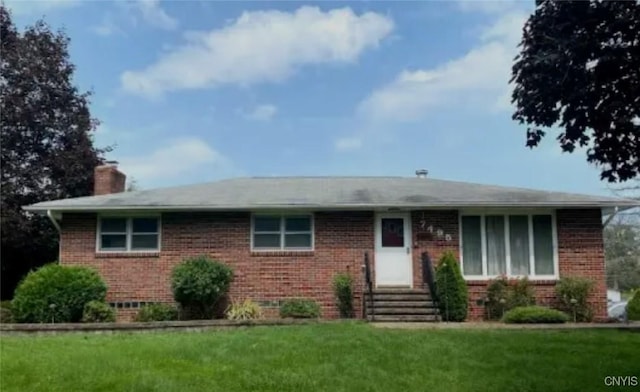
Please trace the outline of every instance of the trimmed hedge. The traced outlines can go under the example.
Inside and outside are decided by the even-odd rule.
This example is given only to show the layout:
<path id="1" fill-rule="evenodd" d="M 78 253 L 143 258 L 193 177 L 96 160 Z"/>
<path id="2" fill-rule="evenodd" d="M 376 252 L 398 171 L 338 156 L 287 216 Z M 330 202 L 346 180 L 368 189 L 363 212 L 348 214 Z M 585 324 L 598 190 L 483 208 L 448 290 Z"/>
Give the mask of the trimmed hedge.
<path id="1" fill-rule="evenodd" d="M 149 304 L 142 307 L 137 314 L 134 319 L 134 321 L 139 322 L 166 321 L 173 321 L 178 320 L 178 311 L 175 306 L 167 304 L 159 303 Z"/>
<path id="2" fill-rule="evenodd" d="M 570 318 L 564 313 L 560 311 L 540 306 L 524 306 L 522 307 L 517 307 L 506 312 L 502 319 L 503 322 L 508 323 L 524 324 L 529 323 L 566 323 Z"/>
<path id="3" fill-rule="evenodd" d="M 214 316 L 216 303 L 225 296 L 233 279 L 233 270 L 228 266 L 220 262 L 213 260 L 206 256 L 200 256 L 188 259 L 173 269 L 172 278 L 172 289 L 174 298 L 180 305 L 183 316 L 187 319 L 209 319 Z"/>
<path id="4" fill-rule="evenodd" d="M 335 275 L 333 281 L 333 288 L 336 299 L 339 312 L 341 318 L 350 318 L 354 316 L 353 295 L 353 277 L 347 273 L 340 273 Z"/>
<path id="5" fill-rule="evenodd" d="M 82 322 L 87 323 L 96 323 L 111 322 L 115 322 L 116 317 L 114 309 L 105 302 L 97 301 L 90 301 L 85 305 L 83 313 Z"/>
<path id="6" fill-rule="evenodd" d="M 636 289 L 633 296 L 627 305 L 627 312 L 628 320 L 633 320 L 640 321 L 640 289 Z"/>
<path id="7" fill-rule="evenodd" d="M 320 307 L 313 299 L 299 298 L 293 298 L 284 301 L 280 308 L 280 316 L 283 318 L 318 318 L 320 315 Z"/>
<path id="8" fill-rule="evenodd" d="M 466 283 L 462 276 L 459 264 L 452 252 L 448 251 L 443 254 L 436 268 L 435 275 L 436 290 L 439 302 L 440 314 L 444 321 L 451 321 L 460 322 L 466 320 L 468 309 L 468 292 Z"/>
<path id="9" fill-rule="evenodd" d="M 107 286 L 97 272 L 90 268 L 62 266 L 57 264 L 49 264 L 29 273 L 19 285 L 16 290 L 12 304 L 12 311 L 15 322 L 26 323 L 77 322 L 81 321 L 85 305 L 91 301 L 105 301 Z"/>

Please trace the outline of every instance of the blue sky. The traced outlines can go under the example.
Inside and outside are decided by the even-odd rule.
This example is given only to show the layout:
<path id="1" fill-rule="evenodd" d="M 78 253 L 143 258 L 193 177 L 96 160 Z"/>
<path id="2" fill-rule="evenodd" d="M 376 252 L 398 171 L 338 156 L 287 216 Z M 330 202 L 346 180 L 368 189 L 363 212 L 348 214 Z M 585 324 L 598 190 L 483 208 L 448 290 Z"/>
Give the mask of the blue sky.
<path id="1" fill-rule="evenodd" d="M 610 194 L 606 183 L 600 182 L 598 169 L 586 163 L 584 152 L 562 154 L 552 131 L 541 147 L 531 150 L 525 147 L 525 129 L 511 120 L 508 78 L 524 21 L 533 7 L 533 2 L 466 2 L 452 1 L 414 2 L 273 2 L 151 1 L 124 2 L 55 0 L 44 2 L 6 1 L 19 27 L 43 17 L 53 28 L 64 28 L 71 39 L 70 55 L 77 67 L 75 81 L 82 90 L 92 89 L 92 114 L 102 122 L 95 137 L 99 146 L 115 145 L 108 158 L 120 161 L 121 168 L 144 189 L 208 181 L 237 176 L 352 175 L 413 175 L 415 169 L 426 168 L 434 178 L 585 193 Z"/>

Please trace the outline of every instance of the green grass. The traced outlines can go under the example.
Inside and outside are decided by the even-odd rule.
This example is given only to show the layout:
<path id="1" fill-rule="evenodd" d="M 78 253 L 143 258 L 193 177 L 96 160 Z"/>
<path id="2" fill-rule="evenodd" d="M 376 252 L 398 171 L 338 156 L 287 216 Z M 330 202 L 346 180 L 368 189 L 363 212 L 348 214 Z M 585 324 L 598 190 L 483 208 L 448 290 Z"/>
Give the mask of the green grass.
<path id="1" fill-rule="evenodd" d="M 221 331 L 99 335 L 5 336 L 1 337 L 0 376 L 0 391 L 21 391 L 290 391 L 581 391 L 616 390 L 604 386 L 604 376 L 640 376 L 640 334 L 613 330 L 563 330 L 559 331 L 517 330 L 396 330 L 378 329 L 358 323 L 276 327 L 256 327 Z"/>

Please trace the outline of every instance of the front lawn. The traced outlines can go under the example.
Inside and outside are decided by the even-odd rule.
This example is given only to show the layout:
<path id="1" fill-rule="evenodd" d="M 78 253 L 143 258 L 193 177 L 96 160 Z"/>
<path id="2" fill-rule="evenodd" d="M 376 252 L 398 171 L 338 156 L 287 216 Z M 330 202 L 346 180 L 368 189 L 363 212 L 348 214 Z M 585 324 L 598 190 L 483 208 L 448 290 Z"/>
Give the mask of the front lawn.
<path id="1" fill-rule="evenodd" d="M 613 330 L 566 330 L 556 331 L 510 330 L 400 330 L 377 329 L 361 323 L 345 323 L 279 327 L 257 327 L 220 331 L 97 335 L 17 336 L 1 336 L 0 369 L 0 391 L 23 391 L 272 391 L 584 391 L 613 390 L 604 386 L 604 376 L 640 376 L 640 334 Z"/>

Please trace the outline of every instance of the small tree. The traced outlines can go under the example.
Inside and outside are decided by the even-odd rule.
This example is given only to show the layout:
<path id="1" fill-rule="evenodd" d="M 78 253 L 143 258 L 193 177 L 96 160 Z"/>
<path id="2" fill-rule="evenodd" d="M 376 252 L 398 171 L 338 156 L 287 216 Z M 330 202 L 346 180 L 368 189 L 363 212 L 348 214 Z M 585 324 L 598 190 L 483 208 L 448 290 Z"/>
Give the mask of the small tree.
<path id="1" fill-rule="evenodd" d="M 174 268 L 172 278 L 172 287 L 174 298 L 180 305 L 185 318 L 196 319 L 207 319 L 213 317 L 216 303 L 225 296 L 233 279 L 233 270 L 228 266 L 220 262 L 212 260 L 206 256 L 199 256 L 194 258 L 188 259 Z"/>
<path id="2" fill-rule="evenodd" d="M 466 284 L 462 276 L 459 264 L 452 252 L 445 252 L 439 261 L 436 271 L 436 289 L 439 300 L 440 312 L 444 321 L 463 321 L 467 318 L 468 304 L 468 292 Z"/>
<path id="3" fill-rule="evenodd" d="M 334 277 L 333 284 L 334 294 L 336 297 L 337 304 L 341 318 L 349 318 L 353 317 L 353 279 L 351 275 L 347 273 L 339 273 Z"/>

